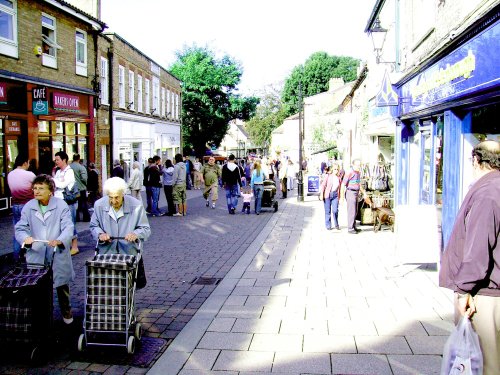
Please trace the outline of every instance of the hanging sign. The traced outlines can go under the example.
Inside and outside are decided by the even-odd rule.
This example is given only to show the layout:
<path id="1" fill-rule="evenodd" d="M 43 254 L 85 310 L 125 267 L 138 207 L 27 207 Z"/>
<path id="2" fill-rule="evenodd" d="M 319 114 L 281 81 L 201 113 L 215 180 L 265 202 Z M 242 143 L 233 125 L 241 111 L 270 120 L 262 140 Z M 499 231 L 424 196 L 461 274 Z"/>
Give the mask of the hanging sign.
<path id="1" fill-rule="evenodd" d="M 32 109 L 33 115 L 44 115 L 48 114 L 48 101 L 47 88 L 42 86 L 33 88 L 32 94 Z"/>
<path id="2" fill-rule="evenodd" d="M 0 83 L 0 104 L 7 104 L 7 93 L 6 84 L 4 83 Z"/>

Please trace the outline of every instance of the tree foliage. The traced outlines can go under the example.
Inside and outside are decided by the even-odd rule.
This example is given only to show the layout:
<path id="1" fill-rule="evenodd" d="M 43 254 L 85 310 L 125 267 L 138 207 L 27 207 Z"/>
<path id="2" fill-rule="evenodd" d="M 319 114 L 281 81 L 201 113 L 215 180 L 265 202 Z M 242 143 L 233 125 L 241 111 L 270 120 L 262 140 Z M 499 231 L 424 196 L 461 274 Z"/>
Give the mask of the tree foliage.
<path id="1" fill-rule="evenodd" d="M 256 109 L 255 116 L 245 123 L 245 128 L 256 146 L 261 148 L 269 144 L 272 131 L 281 125 L 286 117 L 282 105 L 279 91 L 269 85 L 260 96 L 260 102 Z"/>
<path id="2" fill-rule="evenodd" d="M 304 64 L 294 67 L 291 73 L 285 82 L 282 94 L 282 99 L 285 113 L 288 116 L 298 112 L 298 104 L 300 95 L 303 97 L 311 96 L 328 90 L 328 86 L 330 78 L 342 78 L 346 83 L 356 79 L 357 69 L 360 62 L 356 58 L 341 56 L 331 56 L 324 52 L 316 52 L 309 57 Z"/>
<path id="3" fill-rule="evenodd" d="M 206 47 L 194 46 L 185 48 L 176 54 L 177 59 L 170 69 L 171 73 L 182 81 L 182 129 L 185 147 L 194 148 L 196 156 L 204 156 L 207 144 L 219 146 L 228 130 L 230 120 L 237 119 L 247 120 L 254 114 L 258 99 L 253 97 L 248 98 L 242 97 L 235 93 L 242 75 L 242 69 L 239 63 L 226 55 L 218 59 L 213 52 Z"/>

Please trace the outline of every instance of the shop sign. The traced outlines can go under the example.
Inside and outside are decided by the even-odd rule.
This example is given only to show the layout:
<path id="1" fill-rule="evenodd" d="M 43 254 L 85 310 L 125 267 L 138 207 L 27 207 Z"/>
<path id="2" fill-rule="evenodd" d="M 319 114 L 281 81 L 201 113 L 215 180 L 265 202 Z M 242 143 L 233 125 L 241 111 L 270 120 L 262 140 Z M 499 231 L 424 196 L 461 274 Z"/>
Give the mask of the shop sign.
<path id="1" fill-rule="evenodd" d="M 307 179 L 308 193 L 308 194 L 312 194 L 319 193 L 320 184 L 320 180 L 319 176 L 315 175 L 309 175 Z"/>
<path id="2" fill-rule="evenodd" d="M 32 94 L 32 107 L 33 115 L 44 115 L 48 114 L 48 101 L 47 88 L 42 86 L 33 88 Z"/>
<path id="3" fill-rule="evenodd" d="M 400 114 L 405 114 L 432 106 L 466 97 L 480 90 L 485 90 L 500 85 L 500 65 L 492 63 L 492 56 L 497 56 L 498 42 L 500 35 L 500 23 L 497 22 L 461 46 L 409 81 L 401 87 L 402 109 Z"/>
<path id="4" fill-rule="evenodd" d="M 8 120 L 7 120 L 5 125 L 5 132 L 11 134 L 21 134 L 21 126 L 20 121 Z"/>
<path id="5" fill-rule="evenodd" d="M 6 84 L 4 83 L 0 83 L 0 104 L 7 104 L 7 93 Z"/>
<path id="6" fill-rule="evenodd" d="M 80 102 L 79 104 L 80 99 L 78 96 L 54 92 L 53 95 L 53 108 L 57 110 L 73 112 L 80 112 Z"/>

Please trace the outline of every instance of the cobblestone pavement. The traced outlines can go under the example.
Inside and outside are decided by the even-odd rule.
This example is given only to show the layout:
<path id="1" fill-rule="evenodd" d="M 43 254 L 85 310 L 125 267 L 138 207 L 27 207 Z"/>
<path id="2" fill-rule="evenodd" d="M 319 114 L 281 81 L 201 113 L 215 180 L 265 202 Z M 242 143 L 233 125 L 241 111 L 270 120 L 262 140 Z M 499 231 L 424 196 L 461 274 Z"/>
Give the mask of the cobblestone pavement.
<path id="1" fill-rule="evenodd" d="M 80 354 L 76 349 L 77 337 L 81 332 L 85 291 L 84 287 L 85 261 L 92 257 L 94 245 L 88 229 L 88 223 L 77 223 L 81 253 L 73 257 L 76 278 L 70 289 L 75 320 L 70 330 L 62 325 L 56 300 L 54 313 L 55 321 L 55 340 L 51 342 L 46 361 L 42 367 L 28 367 L 26 352 L 19 348 L 3 351 L 0 360 L 0 373 L 11 374 L 49 374 L 95 373 L 114 374 L 131 373 L 136 374 L 145 373 L 148 369 L 185 326 L 216 287 L 217 282 L 224 277 L 263 229 L 274 214 L 269 207 L 260 216 L 242 214 L 228 215 L 223 192 L 219 192 L 219 200 L 216 209 L 207 208 L 199 190 L 190 190 L 188 194 L 188 215 L 184 217 L 150 217 L 152 235 L 145 245 L 144 258 L 148 282 L 147 287 L 136 292 L 136 313 L 145 331 L 142 345 L 137 350 L 134 356 L 126 356 L 124 348 L 91 348 Z M 2 226 L 0 241 L 2 249 L 11 249 L 11 218 L 1 218 L 0 222 Z M 164 196 L 159 207 L 165 206 Z"/>

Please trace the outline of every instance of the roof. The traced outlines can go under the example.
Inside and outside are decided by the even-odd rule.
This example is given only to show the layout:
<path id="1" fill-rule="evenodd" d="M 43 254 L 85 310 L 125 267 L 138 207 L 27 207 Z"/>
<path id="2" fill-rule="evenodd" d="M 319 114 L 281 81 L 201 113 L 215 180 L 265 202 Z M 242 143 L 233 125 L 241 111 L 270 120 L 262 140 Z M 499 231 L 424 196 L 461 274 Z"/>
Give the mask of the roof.
<path id="1" fill-rule="evenodd" d="M 90 24 L 95 28 L 103 31 L 107 26 L 105 23 L 80 9 L 66 1 L 62 0 L 44 0 L 45 2 L 50 4 L 86 22 Z"/>

